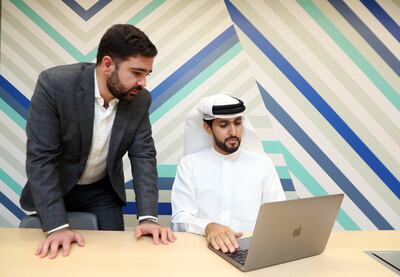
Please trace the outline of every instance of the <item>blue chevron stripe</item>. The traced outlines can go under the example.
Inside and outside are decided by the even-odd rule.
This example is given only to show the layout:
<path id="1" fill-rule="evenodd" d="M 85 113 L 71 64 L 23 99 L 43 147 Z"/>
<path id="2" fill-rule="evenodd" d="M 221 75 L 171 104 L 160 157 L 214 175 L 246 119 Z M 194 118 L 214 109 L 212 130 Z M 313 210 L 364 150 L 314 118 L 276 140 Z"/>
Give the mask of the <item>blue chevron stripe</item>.
<path id="1" fill-rule="evenodd" d="M 26 106 L 26 98 L 16 89 L 1 76 L 0 77 L 0 98 L 6 103 L 14 110 L 24 119 L 26 120 L 27 118 L 28 113 L 28 109 Z M 28 100 L 28 104 L 29 106 L 29 102 Z"/>
<path id="2" fill-rule="evenodd" d="M 27 215 L 17 206 L 5 195 L 0 191 L 0 203 L 3 205 L 19 219 L 23 219 L 22 218 Z"/>
<path id="3" fill-rule="evenodd" d="M 385 27 L 400 43 L 400 27 L 385 11 L 375 0 L 361 0 L 361 1 L 364 5 Z"/>
<path id="4" fill-rule="evenodd" d="M 161 215 L 171 215 L 172 213 L 171 203 L 158 203 L 158 214 Z M 123 213 L 126 214 L 132 215 L 133 214 L 137 214 L 136 202 L 127 202 L 127 205 L 123 207 Z"/>
<path id="5" fill-rule="evenodd" d="M 24 96 L 21 92 L 12 85 L 8 80 L 3 77 L 3 75 L 0 75 L 0 86 L 4 88 L 18 103 L 24 107 L 27 111 L 30 105 L 30 100 Z"/>
<path id="6" fill-rule="evenodd" d="M 397 75 L 400 75 L 400 61 L 376 36 L 358 16 L 341 0 L 328 0 L 335 8 L 356 30 L 366 41 L 382 58 L 393 70 Z"/>
<path id="7" fill-rule="evenodd" d="M 206 68 L 212 64 L 216 59 L 235 45 L 239 41 L 233 26 L 231 26 L 185 63 L 155 88 L 152 91 L 153 102 L 150 108 L 150 114 L 154 111 L 172 96 L 197 76 Z"/>
<path id="8" fill-rule="evenodd" d="M 174 178 L 158 178 L 157 184 L 159 190 L 172 190 L 173 182 L 174 182 Z M 295 191 L 295 189 L 293 183 L 291 179 L 280 179 L 282 186 L 285 191 Z M 125 183 L 125 189 L 133 189 L 133 181 L 131 180 Z"/>
<path id="9" fill-rule="evenodd" d="M 330 159 L 300 127 L 283 109 L 267 91 L 257 82 L 264 103 L 267 109 L 291 135 L 307 152 L 342 190 L 360 209 L 375 225 L 378 229 L 385 230 L 390 230 L 394 229 L 387 221 L 368 201 Z"/>
<path id="10" fill-rule="evenodd" d="M 91 7 L 87 10 L 86 10 L 78 3 L 74 0 L 61 0 L 69 7 L 84 20 L 87 21 L 96 14 L 108 4 L 112 1 L 110 0 L 99 0 Z"/>
<path id="11" fill-rule="evenodd" d="M 300 74 L 279 52 L 240 12 L 233 4 L 225 0 L 229 12 L 233 20 L 238 26 L 253 42 L 280 70 L 295 86 L 314 107 L 329 123 L 363 160 L 397 197 L 400 198 L 400 182 L 353 131 L 344 121 Z"/>

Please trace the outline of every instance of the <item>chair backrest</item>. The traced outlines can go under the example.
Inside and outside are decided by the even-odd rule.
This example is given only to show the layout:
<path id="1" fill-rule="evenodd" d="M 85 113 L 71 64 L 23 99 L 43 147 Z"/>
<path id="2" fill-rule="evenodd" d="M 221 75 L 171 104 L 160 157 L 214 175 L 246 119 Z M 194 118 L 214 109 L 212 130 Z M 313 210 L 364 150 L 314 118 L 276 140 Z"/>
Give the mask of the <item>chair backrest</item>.
<path id="1" fill-rule="evenodd" d="M 71 229 L 88 230 L 98 230 L 97 218 L 95 214 L 83 212 L 67 212 L 68 221 Z M 41 228 L 41 223 L 39 217 L 35 214 L 33 215 L 29 215 L 24 217 L 21 221 L 19 228 Z"/>

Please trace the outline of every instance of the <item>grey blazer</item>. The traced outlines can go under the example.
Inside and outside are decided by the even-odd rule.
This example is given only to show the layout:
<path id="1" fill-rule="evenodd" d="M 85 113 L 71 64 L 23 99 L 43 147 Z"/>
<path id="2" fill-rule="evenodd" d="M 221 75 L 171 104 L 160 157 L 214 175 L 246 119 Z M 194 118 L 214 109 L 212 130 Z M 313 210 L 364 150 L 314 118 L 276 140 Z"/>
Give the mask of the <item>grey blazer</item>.
<path id="1" fill-rule="evenodd" d="M 31 102 L 26 130 L 27 134 L 27 154 L 26 167 L 28 180 L 22 192 L 20 203 L 22 208 L 29 211 L 36 210 L 42 222 L 43 230 L 47 231 L 67 223 L 67 219 L 63 197 L 77 183 L 85 168 L 92 142 L 94 114 L 94 75 L 95 65 L 88 62 L 51 68 L 40 74 Z M 112 186 L 122 201 L 126 202 L 123 171 L 122 158 L 127 151 L 130 160 L 136 198 L 137 214 L 157 216 L 158 189 L 157 184 L 156 155 L 148 110 L 151 103 L 151 94 L 145 89 L 130 103 L 120 101 L 116 113 L 111 135 L 107 160 L 107 170 Z"/>

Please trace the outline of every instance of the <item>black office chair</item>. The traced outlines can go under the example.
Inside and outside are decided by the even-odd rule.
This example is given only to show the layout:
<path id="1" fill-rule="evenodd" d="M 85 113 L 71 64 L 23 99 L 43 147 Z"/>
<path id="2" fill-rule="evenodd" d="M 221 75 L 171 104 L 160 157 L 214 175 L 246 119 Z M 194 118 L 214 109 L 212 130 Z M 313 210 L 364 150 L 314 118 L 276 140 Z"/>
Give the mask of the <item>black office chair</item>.
<path id="1" fill-rule="evenodd" d="M 83 212 L 67 212 L 68 221 L 71 229 L 86 230 L 98 230 L 97 218 L 95 214 Z M 32 215 L 28 215 L 23 218 L 20 223 L 19 228 L 41 228 L 41 223 L 36 213 Z"/>

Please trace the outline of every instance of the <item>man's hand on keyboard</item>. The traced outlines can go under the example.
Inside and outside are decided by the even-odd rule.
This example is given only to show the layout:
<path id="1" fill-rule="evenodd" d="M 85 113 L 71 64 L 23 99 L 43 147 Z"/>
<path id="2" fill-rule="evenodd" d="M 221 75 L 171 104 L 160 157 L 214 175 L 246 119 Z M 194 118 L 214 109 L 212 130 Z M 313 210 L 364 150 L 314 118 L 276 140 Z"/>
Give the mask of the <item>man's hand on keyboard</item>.
<path id="1" fill-rule="evenodd" d="M 220 250 L 227 254 L 228 250 L 232 254 L 239 246 L 237 239 L 244 234 L 241 232 L 235 232 L 228 227 L 217 223 L 209 223 L 205 229 L 205 235 L 208 241 L 216 250 Z"/>

